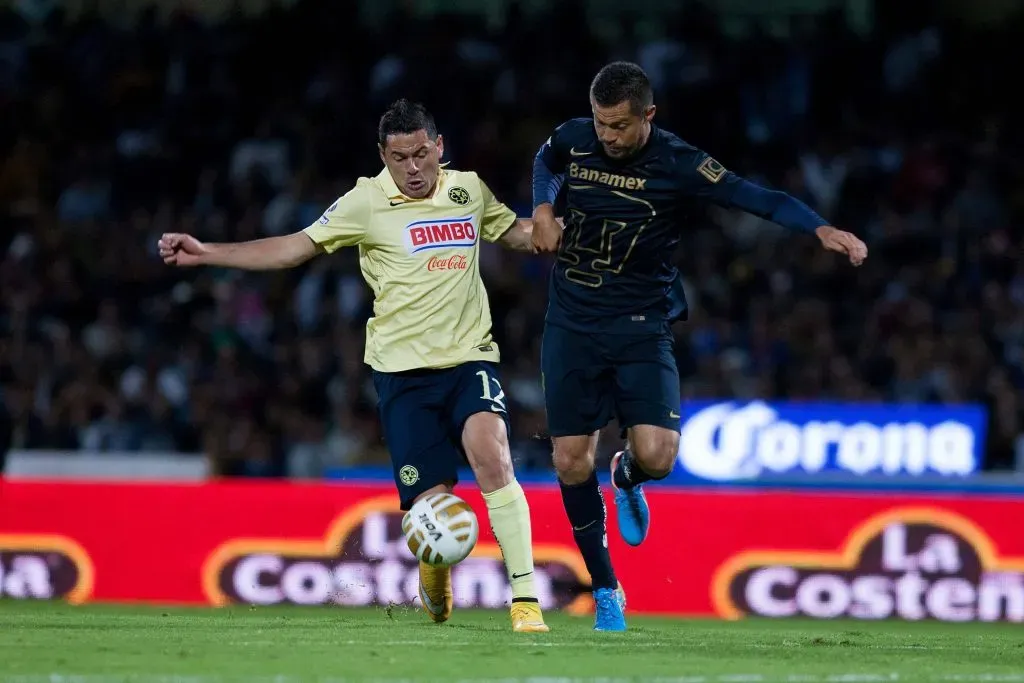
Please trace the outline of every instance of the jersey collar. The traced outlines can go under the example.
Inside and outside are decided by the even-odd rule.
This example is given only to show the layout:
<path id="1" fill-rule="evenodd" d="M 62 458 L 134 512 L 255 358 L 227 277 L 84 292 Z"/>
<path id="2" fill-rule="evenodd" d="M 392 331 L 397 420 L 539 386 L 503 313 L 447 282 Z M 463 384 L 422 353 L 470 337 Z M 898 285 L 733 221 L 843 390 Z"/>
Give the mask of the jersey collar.
<path id="1" fill-rule="evenodd" d="M 446 179 L 448 173 L 445 168 L 449 163 L 441 163 L 436 186 L 432 195 L 420 199 L 412 198 L 405 196 L 397 186 L 386 165 L 377 176 L 378 183 L 384 192 L 388 199 L 394 202 L 415 202 L 429 200 L 433 198 L 442 187 Z"/>

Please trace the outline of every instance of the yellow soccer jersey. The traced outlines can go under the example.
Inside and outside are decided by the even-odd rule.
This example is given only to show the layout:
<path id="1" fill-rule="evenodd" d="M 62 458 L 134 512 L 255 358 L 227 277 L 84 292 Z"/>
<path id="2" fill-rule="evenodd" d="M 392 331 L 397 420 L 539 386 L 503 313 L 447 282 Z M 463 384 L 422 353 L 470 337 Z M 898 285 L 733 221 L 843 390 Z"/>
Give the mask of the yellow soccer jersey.
<path id="1" fill-rule="evenodd" d="M 336 201 L 305 233 L 328 254 L 347 246 L 358 246 L 362 275 L 374 293 L 374 314 L 366 326 L 365 362 L 377 371 L 394 372 L 425 368 L 444 368 L 475 360 L 498 361 L 500 353 L 492 338 L 488 298 L 478 270 L 479 238 L 494 242 L 515 224 L 516 214 L 496 199 L 476 173 L 442 169 L 433 196 L 415 200 L 403 196 L 386 168 L 374 178 L 360 178 L 353 189 Z"/>

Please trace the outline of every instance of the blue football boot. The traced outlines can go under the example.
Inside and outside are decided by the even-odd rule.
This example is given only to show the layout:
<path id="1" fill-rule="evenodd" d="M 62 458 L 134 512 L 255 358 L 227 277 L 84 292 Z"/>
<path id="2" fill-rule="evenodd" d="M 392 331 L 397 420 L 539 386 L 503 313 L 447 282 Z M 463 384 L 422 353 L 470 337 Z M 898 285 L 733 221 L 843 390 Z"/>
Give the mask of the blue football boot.
<path id="1" fill-rule="evenodd" d="M 625 594 L 620 584 L 616 589 L 602 588 L 594 590 L 595 612 L 594 631 L 625 631 L 627 627 L 624 614 L 626 603 Z"/>
<path id="2" fill-rule="evenodd" d="M 614 455 L 611 461 L 612 483 L 617 514 L 618 526 L 621 536 L 626 543 L 632 546 L 639 546 L 646 539 L 650 526 L 650 512 L 641 484 L 629 489 L 622 489 L 615 485 L 615 473 L 625 452 L 620 451 Z"/>

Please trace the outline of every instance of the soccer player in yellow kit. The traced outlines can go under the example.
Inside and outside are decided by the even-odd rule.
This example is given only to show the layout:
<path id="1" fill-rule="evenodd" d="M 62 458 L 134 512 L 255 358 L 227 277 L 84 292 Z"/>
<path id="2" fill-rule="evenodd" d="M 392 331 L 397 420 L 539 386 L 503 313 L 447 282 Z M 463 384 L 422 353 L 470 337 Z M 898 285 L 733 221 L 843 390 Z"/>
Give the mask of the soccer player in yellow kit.
<path id="1" fill-rule="evenodd" d="M 322 252 L 331 253 L 343 247 L 358 247 L 362 274 L 374 293 L 374 314 L 366 326 L 365 362 L 372 367 L 380 412 L 403 511 L 421 497 L 453 488 L 463 456 L 473 469 L 487 505 L 491 526 L 502 551 L 513 594 L 511 617 L 514 632 L 548 632 L 536 595 L 528 503 L 513 471 L 508 440 L 508 412 L 498 374 L 499 349 L 492 338 L 488 298 L 478 270 L 479 238 L 513 249 L 531 251 L 532 220 L 519 218 L 495 197 L 476 173 L 442 168 L 443 141 L 430 114 L 420 105 L 398 100 L 382 115 L 378 130 L 379 153 L 386 167 L 374 178 L 360 178 L 352 189 L 330 206 L 315 224 L 290 235 L 237 243 L 206 244 L 187 234 L 164 234 L 158 244 L 164 263 L 183 267 L 205 265 L 266 271 L 297 266 Z M 420 599 L 434 622 L 446 622 L 453 609 L 450 569 L 420 564 Z"/>

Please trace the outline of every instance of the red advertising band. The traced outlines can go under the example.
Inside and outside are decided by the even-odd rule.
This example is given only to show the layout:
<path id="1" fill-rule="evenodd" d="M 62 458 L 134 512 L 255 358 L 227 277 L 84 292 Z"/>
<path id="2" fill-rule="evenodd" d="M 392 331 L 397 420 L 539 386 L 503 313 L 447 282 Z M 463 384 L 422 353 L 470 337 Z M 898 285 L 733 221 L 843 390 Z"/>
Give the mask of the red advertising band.
<path id="1" fill-rule="evenodd" d="M 893 493 L 769 492 L 658 488 L 650 493 L 654 521 L 649 539 L 637 549 L 620 542 L 610 518 L 609 545 L 633 612 L 738 618 L 746 616 L 1024 622 L 1024 536 L 1018 532 L 1024 500 L 996 495 L 963 497 Z M 212 605 L 230 604 L 377 605 L 412 602 L 416 593 L 416 563 L 404 542 L 397 502 L 390 483 L 298 484 L 279 482 L 232 482 L 179 485 L 7 481 L 0 497 L 0 597 Z M 526 487 L 532 514 L 539 595 L 546 607 L 578 613 L 590 610 L 589 578 L 576 551 L 557 488 Z M 487 524 L 481 524 L 481 538 L 473 554 L 452 572 L 458 606 L 501 607 L 511 595 L 498 549 Z M 486 509 L 478 493 L 467 487 L 459 491 L 483 518 Z"/>

